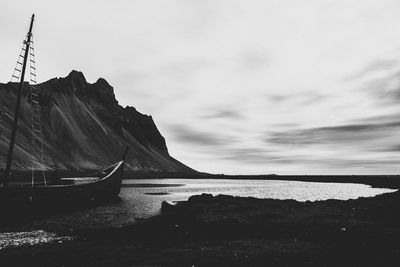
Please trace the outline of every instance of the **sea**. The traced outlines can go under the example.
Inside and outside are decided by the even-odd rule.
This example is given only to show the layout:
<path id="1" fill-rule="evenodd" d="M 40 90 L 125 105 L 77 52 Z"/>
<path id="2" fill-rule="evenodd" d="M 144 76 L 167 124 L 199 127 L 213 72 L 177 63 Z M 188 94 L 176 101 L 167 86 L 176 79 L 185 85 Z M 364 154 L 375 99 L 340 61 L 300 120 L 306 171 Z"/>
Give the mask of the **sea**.
<path id="1" fill-rule="evenodd" d="M 74 211 L 70 211 L 42 218 L 35 219 L 27 224 L 0 230 L 0 250 L 11 247 L 39 245 L 43 243 L 61 242 L 67 242 L 74 239 L 74 236 L 56 234 L 62 232 L 90 229 L 98 229 L 112 227 L 122 227 L 152 216 L 159 214 L 162 201 L 174 202 L 187 200 L 190 196 L 205 193 L 216 195 L 223 194 L 244 197 L 252 197 L 266 199 L 290 199 L 298 201 L 316 201 L 332 199 L 342 200 L 355 199 L 362 197 L 372 197 L 382 194 L 397 191 L 392 189 L 376 188 L 363 184 L 341 183 L 327 183 L 273 180 L 248 180 L 214 179 L 145 179 L 135 180 L 131 179 L 123 181 L 119 200 L 103 204 L 99 206 Z"/>

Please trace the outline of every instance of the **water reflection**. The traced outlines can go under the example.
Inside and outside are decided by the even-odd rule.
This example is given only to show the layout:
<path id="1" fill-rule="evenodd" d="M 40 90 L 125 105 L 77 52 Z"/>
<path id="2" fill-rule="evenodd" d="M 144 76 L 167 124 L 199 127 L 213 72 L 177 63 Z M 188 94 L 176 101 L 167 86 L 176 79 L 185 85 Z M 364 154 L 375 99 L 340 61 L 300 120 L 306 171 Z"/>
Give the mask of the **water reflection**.
<path id="1" fill-rule="evenodd" d="M 139 180 L 124 180 L 124 186 L 121 190 L 121 201 L 111 203 L 93 208 L 88 208 L 78 211 L 68 212 L 37 220 L 19 229 L 34 231 L 41 229 L 52 231 L 63 231 L 75 229 L 80 229 L 110 227 L 119 227 L 133 223 L 139 219 L 158 214 L 163 200 L 172 201 L 179 201 L 186 200 L 192 195 L 204 193 L 233 195 L 235 196 L 280 199 L 293 199 L 299 201 L 311 201 L 333 199 L 345 200 L 363 197 L 372 197 L 380 194 L 392 192 L 397 190 L 374 188 L 361 184 L 322 183 L 290 181 L 242 180 L 228 180 L 206 179 L 202 180 L 184 179 L 143 179 Z M 22 231 L 17 228 L 12 231 Z"/>

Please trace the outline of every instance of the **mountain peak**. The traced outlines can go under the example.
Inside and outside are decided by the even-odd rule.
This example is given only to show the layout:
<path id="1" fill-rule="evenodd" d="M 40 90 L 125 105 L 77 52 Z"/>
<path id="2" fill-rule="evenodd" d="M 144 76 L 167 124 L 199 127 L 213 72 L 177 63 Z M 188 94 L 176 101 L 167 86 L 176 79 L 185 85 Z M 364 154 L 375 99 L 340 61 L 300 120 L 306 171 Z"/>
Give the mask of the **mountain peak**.
<path id="1" fill-rule="evenodd" d="M 96 84 L 105 85 L 106 86 L 110 86 L 110 84 L 106 81 L 108 80 L 104 80 L 106 79 L 100 77 L 96 82 Z"/>
<path id="2" fill-rule="evenodd" d="M 79 71 L 73 70 L 68 74 L 69 75 L 65 78 L 71 80 L 72 83 L 77 85 L 80 86 L 87 84 L 86 78 L 85 77 L 83 73 Z"/>
<path id="3" fill-rule="evenodd" d="M 108 96 L 111 97 L 115 98 L 114 94 L 114 90 L 112 86 L 103 78 L 99 78 L 93 85 L 97 87 L 102 93 L 103 94 Z"/>

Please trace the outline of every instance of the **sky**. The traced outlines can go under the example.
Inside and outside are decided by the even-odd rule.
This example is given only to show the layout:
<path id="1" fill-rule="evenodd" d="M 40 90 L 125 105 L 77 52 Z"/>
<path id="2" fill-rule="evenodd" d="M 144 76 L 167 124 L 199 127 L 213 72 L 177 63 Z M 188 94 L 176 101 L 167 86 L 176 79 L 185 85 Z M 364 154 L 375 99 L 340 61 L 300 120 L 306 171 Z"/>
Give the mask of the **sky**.
<path id="1" fill-rule="evenodd" d="M 182 162 L 199 171 L 231 174 L 400 174 L 400 2 L 396 0 L 245 0 L 140 0 L 88 1 L 78 0 L 0 1 L 0 82 L 8 82 L 27 31 L 31 14 L 35 13 L 34 37 L 39 81 L 66 76 L 73 69 L 83 72 L 88 82 L 94 82 L 100 77 L 105 78 L 114 88 L 119 104 L 134 106 L 141 112 L 152 116 L 161 133 L 166 139 L 170 154 Z"/>

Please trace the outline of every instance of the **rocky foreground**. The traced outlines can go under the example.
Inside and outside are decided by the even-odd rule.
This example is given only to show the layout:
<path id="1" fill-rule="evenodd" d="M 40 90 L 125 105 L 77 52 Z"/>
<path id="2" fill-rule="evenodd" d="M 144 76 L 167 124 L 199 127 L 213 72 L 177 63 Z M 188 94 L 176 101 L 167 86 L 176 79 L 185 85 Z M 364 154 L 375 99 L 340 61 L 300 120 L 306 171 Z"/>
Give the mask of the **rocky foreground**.
<path id="1" fill-rule="evenodd" d="M 48 266 L 121 266 L 143 265 L 172 266 L 343 266 L 397 266 L 400 259 L 400 193 L 396 192 L 371 198 L 362 198 L 357 200 L 341 201 L 334 200 L 315 202 L 298 202 L 291 200 L 267 200 L 226 196 L 221 195 L 214 197 L 210 195 L 193 196 L 187 201 L 174 206 L 163 204 L 162 215 L 154 217 L 137 224 L 117 229 L 107 229 L 78 232 L 74 233 L 76 240 L 59 244 L 51 244 L 0 250 L 0 265 L 4 267 L 6 262 L 15 265 L 24 265 L 28 263 L 32 265 Z"/>

